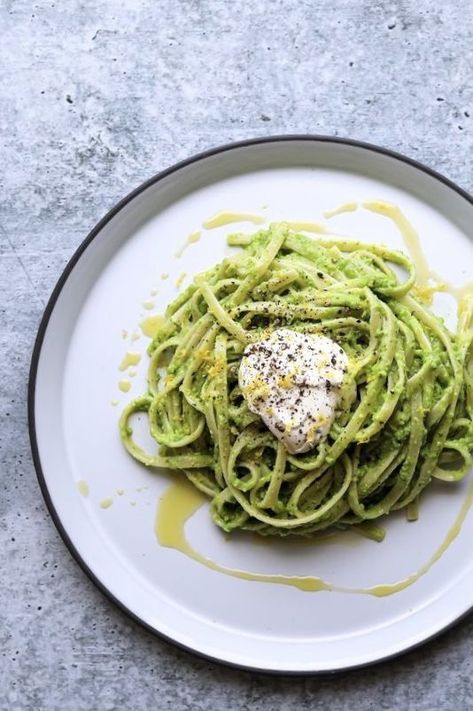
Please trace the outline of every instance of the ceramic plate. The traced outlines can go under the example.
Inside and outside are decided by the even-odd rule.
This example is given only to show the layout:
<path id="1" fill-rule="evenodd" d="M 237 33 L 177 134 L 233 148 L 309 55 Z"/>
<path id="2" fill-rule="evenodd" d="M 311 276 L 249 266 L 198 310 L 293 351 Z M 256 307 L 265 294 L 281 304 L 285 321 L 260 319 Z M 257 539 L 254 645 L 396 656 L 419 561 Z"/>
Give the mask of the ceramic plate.
<path id="1" fill-rule="evenodd" d="M 345 202 L 377 198 L 397 203 L 417 229 L 431 268 L 458 285 L 471 279 L 473 202 L 464 192 L 439 175 L 403 157 L 369 145 L 335 139 L 297 136 L 264 139 L 235 144 L 194 157 L 154 177 L 122 201 L 98 224 L 70 261 L 47 306 L 34 351 L 30 384 L 30 426 L 33 452 L 39 479 L 50 512 L 69 549 L 96 584 L 125 611 L 153 631 L 183 647 L 213 659 L 248 668 L 275 672 L 304 673 L 340 670 L 382 660 L 425 641 L 465 614 L 473 604 L 473 515 L 468 513 L 458 536 L 425 575 L 399 593 L 384 597 L 336 592 L 305 592 L 287 585 L 251 582 L 212 571 L 176 550 L 159 546 L 154 531 L 157 502 L 171 481 L 168 474 L 146 470 L 128 456 L 119 440 L 117 421 L 124 403 L 145 390 L 147 338 L 138 335 L 140 320 L 160 310 L 178 294 L 177 279 L 185 280 L 229 254 L 224 237 L 233 230 L 254 231 L 250 223 L 204 230 L 201 239 L 175 258 L 186 237 L 217 211 L 230 210 L 263 215 L 266 220 L 323 221 L 323 212 Z M 381 545 L 351 535 L 313 546 L 275 542 L 262 546 L 246 535 L 227 540 L 212 523 L 205 505 L 187 522 L 186 533 L 195 550 L 222 565 L 259 573 L 292 576 L 319 576 L 340 587 L 359 588 L 394 583 L 418 571 L 438 549 L 460 512 L 470 482 L 433 485 L 424 500 L 419 522 L 407 523 L 403 515 L 388 518 L 386 538 Z M 370 242 L 383 242 L 403 250 L 402 239 L 386 218 L 361 210 L 332 218 L 330 229 Z M 127 351 L 144 353 L 133 377 L 117 369 Z M 455 304 L 447 294 L 435 299 L 435 309 L 451 322 L 455 321 Z M 132 385 L 126 394 L 117 385 L 124 376 Z M 87 482 L 89 494 L 86 498 L 77 490 L 79 481 Z"/>

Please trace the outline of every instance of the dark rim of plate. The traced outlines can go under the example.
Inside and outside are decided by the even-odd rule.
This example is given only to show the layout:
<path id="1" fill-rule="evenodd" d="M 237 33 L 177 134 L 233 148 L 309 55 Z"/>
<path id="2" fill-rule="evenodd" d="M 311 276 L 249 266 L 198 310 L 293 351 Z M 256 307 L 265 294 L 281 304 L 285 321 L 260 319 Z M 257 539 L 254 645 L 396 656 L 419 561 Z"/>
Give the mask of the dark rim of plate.
<path id="1" fill-rule="evenodd" d="M 86 249 L 99 235 L 104 226 L 111 220 L 129 203 L 143 191 L 174 173 L 192 164 L 216 155 L 238 149 L 265 144 L 285 142 L 304 142 L 336 144 L 359 148 L 394 159 L 415 168 L 442 183 L 473 205 L 473 196 L 439 173 L 419 162 L 395 151 L 366 142 L 350 139 L 320 135 L 302 134 L 289 134 L 250 139 L 231 143 L 204 151 L 177 163 L 158 173 L 135 189 L 117 203 L 95 226 L 73 254 L 61 275 L 50 297 L 41 320 L 34 346 L 30 369 L 28 387 L 28 422 L 32 456 L 40 488 L 51 517 L 57 529 L 69 551 L 85 573 L 101 592 L 135 622 L 162 639 L 203 659 L 246 671 L 283 676 L 309 676 L 313 675 L 326 676 L 366 667 L 393 659 L 421 646 L 442 634 L 462 620 L 473 611 L 473 606 L 449 624 L 421 641 L 396 652 L 371 661 L 331 670 L 315 671 L 282 671 L 274 669 L 266 669 L 234 663 L 200 652 L 169 637 L 145 622 L 118 599 L 111 592 L 92 571 L 77 550 L 57 512 L 48 489 L 42 469 L 37 438 L 35 419 L 35 395 L 37 371 L 43 341 L 54 307 L 67 280 Z"/>

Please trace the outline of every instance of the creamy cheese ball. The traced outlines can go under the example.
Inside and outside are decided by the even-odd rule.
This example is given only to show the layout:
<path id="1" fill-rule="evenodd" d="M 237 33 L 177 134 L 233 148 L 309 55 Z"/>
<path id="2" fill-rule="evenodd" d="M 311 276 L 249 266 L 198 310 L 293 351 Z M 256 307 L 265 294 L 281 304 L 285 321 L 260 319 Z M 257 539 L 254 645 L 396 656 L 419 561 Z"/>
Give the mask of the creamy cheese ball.
<path id="1" fill-rule="evenodd" d="M 260 416 L 270 430 L 284 445 L 291 454 L 305 453 L 326 437 L 333 422 L 340 397 L 340 391 L 348 366 L 348 357 L 342 348 L 334 341 L 326 336 L 300 333 L 289 329 L 277 329 L 269 336 L 249 345 L 245 349 L 239 369 L 239 384 L 250 410 Z"/>

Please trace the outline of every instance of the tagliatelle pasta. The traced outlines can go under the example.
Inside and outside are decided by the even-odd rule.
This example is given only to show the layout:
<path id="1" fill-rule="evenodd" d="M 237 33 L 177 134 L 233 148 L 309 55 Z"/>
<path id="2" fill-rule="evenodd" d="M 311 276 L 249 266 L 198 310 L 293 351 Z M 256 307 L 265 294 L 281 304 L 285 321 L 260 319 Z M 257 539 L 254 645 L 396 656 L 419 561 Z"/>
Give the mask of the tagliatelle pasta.
<path id="1" fill-rule="evenodd" d="M 418 499 L 433 478 L 456 482 L 466 474 L 472 462 L 473 436 L 473 300 L 462 309 L 456 335 L 415 297 L 415 268 L 409 257 L 386 247 L 342 239 L 313 239 L 293 231 L 283 222 L 249 235 L 231 235 L 228 242 L 242 249 L 197 278 L 168 308 L 149 347 L 148 391 L 125 408 L 120 421 L 122 441 L 132 456 L 147 466 L 177 470 L 210 498 L 213 520 L 226 531 L 243 528 L 265 535 L 310 534 L 331 527 L 361 527 L 371 537 L 382 538 L 378 520 L 393 510 L 406 508 L 409 518 L 416 518 Z M 237 380 L 244 349 L 280 328 L 327 336 L 340 346 L 348 357 L 347 373 L 341 389 L 340 404 L 327 436 L 304 454 L 291 454 L 248 406 Z M 150 432 L 159 447 L 157 454 L 148 454 L 134 441 L 130 418 L 139 411 L 147 414 Z M 398 267 L 406 272 L 404 280 L 397 276 Z"/>

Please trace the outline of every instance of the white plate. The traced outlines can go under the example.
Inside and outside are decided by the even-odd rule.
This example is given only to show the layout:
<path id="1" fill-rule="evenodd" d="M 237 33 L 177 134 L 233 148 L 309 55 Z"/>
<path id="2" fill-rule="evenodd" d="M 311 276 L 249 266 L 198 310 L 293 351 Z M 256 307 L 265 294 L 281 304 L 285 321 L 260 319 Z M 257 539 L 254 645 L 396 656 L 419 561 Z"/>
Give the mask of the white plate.
<path id="1" fill-rule="evenodd" d="M 426 575 L 400 593 L 385 598 L 329 592 L 307 593 L 284 585 L 249 582 L 214 572 L 174 550 L 158 546 L 153 530 L 157 500 L 169 483 L 169 477 L 145 470 L 124 452 L 118 435 L 117 418 L 124 403 L 145 389 L 146 358 L 142 359 L 131 391 L 125 395 L 117 390 L 118 365 L 127 349 L 145 351 L 144 337 L 132 344 L 121 338 L 122 328 L 131 333 L 145 312 L 142 305 L 154 286 L 160 291 L 155 298 L 158 312 L 177 294 L 175 279 L 183 271 L 193 274 L 219 261 L 227 251 L 224 236 L 236 226 L 208 231 L 177 260 L 174 252 L 205 219 L 223 208 L 266 215 L 269 220 L 320 220 L 323 211 L 345 201 L 379 198 L 398 203 L 417 228 L 431 267 L 459 285 L 471 278 L 473 205 L 470 197 L 443 178 L 405 158 L 368 145 L 333 139 L 295 136 L 236 144 L 198 156 L 158 175 L 126 198 L 99 223 L 72 259 L 53 294 L 41 324 L 33 358 L 30 385 L 30 426 L 33 452 L 40 483 L 53 518 L 71 552 L 100 588 L 143 625 L 180 645 L 215 660 L 259 670 L 302 673 L 344 669 L 383 659 L 419 644 L 455 621 L 473 606 L 473 516 L 469 514 L 458 537 Z M 418 570 L 438 546 L 461 508 L 467 484 L 435 486 L 425 500 L 419 522 L 409 525 L 401 515 L 388 520 L 386 541 L 379 545 L 363 539 L 354 548 L 341 544 L 295 547 L 290 554 L 285 544 L 253 545 L 244 537 L 227 543 L 202 508 L 187 524 L 187 534 L 196 549 L 221 564 L 261 573 L 320 576 L 338 585 L 367 587 L 399 580 Z M 370 241 L 383 241 L 399 248 L 404 246 L 391 223 L 365 210 L 333 218 L 332 229 Z M 438 307 L 451 319 L 455 310 L 448 297 L 438 299 Z M 91 490 L 88 498 L 80 497 L 76 481 L 86 479 Z M 99 501 L 112 495 L 113 506 L 102 510 Z M 121 401 L 117 408 L 110 405 L 114 397 Z M 159 276 L 165 271 L 171 275 L 165 282 Z M 121 497 L 114 494 L 118 487 L 126 491 Z"/>

